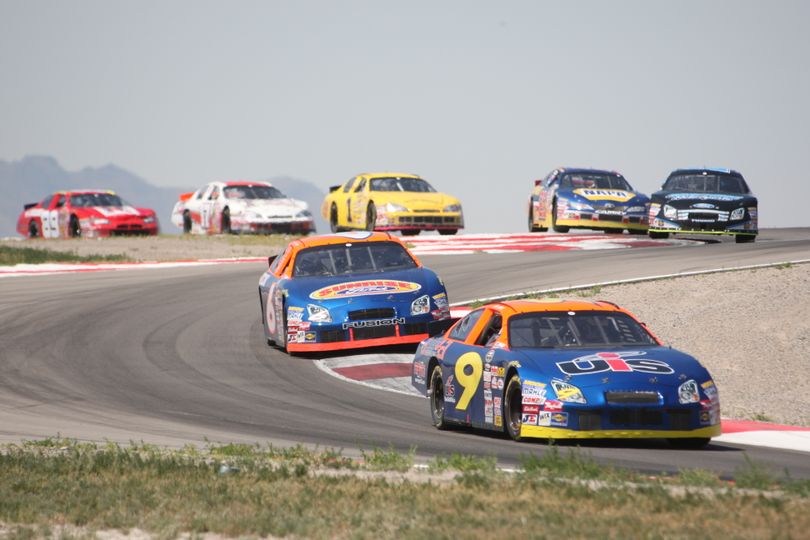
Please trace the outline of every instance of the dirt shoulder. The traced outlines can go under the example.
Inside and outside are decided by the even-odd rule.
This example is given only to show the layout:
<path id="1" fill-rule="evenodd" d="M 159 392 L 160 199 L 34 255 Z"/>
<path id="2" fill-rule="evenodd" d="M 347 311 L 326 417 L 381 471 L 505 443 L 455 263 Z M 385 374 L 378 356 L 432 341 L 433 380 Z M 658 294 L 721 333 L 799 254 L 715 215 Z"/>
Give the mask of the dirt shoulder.
<path id="1" fill-rule="evenodd" d="M 1 239 L 0 244 L 15 247 L 26 247 L 71 252 L 81 256 L 104 256 L 123 255 L 130 260 L 139 261 L 169 261 L 195 259 L 230 258 L 241 257 L 265 257 L 278 253 L 295 236 L 283 235 L 219 235 L 210 237 L 196 236 L 163 235 L 150 237 L 117 237 L 93 239 Z"/>
<path id="2" fill-rule="evenodd" d="M 631 311 L 667 344 L 695 356 L 709 369 L 720 390 L 723 416 L 728 417 L 810 426 L 810 264 L 685 277 L 601 288 L 592 298 L 611 301 Z"/>

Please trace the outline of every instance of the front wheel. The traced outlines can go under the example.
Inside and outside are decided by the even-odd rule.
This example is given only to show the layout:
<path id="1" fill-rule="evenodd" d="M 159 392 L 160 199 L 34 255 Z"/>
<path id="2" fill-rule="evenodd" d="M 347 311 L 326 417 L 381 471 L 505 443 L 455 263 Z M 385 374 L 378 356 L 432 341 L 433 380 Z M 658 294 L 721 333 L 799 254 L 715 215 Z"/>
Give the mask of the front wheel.
<path id="1" fill-rule="evenodd" d="M 340 232 L 341 229 L 338 225 L 338 213 L 336 205 L 332 204 L 330 211 L 330 218 L 329 220 L 331 233 L 335 233 Z"/>
<path id="2" fill-rule="evenodd" d="M 665 239 L 669 237 L 669 233 L 663 232 L 649 232 L 648 234 L 651 239 Z"/>
<path id="3" fill-rule="evenodd" d="M 444 389 L 441 366 L 436 365 L 432 371 L 428 391 L 430 406 L 432 422 L 435 427 L 440 430 L 445 430 L 449 428 L 448 424 L 444 417 L 445 411 Z"/>
<path id="4" fill-rule="evenodd" d="M 508 434 L 514 441 L 521 441 L 522 411 L 522 392 L 520 379 L 518 375 L 513 375 L 507 384 L 504 394 L 503 406 L 504 408 L 503 414 L 505 427 Z"/>
<path id="5" fill-rule="evenodd" d="M 183 233 L 186 234 L 190 234 L 192 230 L 192 223 L 190 215 L 188 211 L 186 211 L 183 215 Z"/>
<path id="6" fill-rule="evenodd" d="M 439 234 L 442 235 L 453 235 L 457 234 L 458 230 L 459 229 L 439 229 Z"/>
<path id="7" fill-rule="evenodd" d="M 671 438 L 667 440 L 671 447 L 681 449 L 701 449 L 707 446 L 710 442 L 710 438 Z"/>
<path id="8" fill-rule="evenodd" d="M 69 235 L 72 237 L 77 238 L 81 236 L 81 230 L 78 218 L 74 215 L 70 217 L 69 226 Z"/>
<path id="9" fill-rule="evenodd" d="M 40 237 L 39 228 L 36 222 L 32 220 L 29 224 L 28 230 L 28 234 L 29 238 L 33 238 L 32 239 Z"/>
<path id="10" fill-rule="evenodd" d="M 561 226 L 557 224 L 557 204 L 555 199 L 552 208 L 552 228 L 555 232 L 562 233 L 566 233 L 571 229 L 567 226 Z"/>
<path id="11" fill-rule="evenodd" d="M 403 236 L 415 236 L 420 234 L 421 230 L 419 229 L 405 229 L 400 231 Z"/>
<path id="12" fill-rule="evenodd" d="M 369 204 L 367 211 L 366 225 L 365 230 L 369 231 L 373 231 L 375 227 L 376 223 L 377 216 L 376 212 L 376 208 L 373 204 Z"/>
<path id="13" fill-rule="evenodd" d="M 543 232 L 547 231 L 547 227 L 539 227 L 534 225 L 534 217 L 533 208 L 531 204 L 530 204 L 528 216 L 528 228 L 529 232 Z"/>
<path id="14" fill-rule="evenodd" d="M 738 243 L 753 243 L 757 237 L 753 235 L 742 235 L 738 234 L 736 235 L 735 236 L 735 242 Z"/>
<path id="15" fill-rule="evenodd" d="M 221 230 L 222 234 L 230 234 L 232 233 L 230 216 L 229 209 L 226 208 L 222 213 L 221 222 Z"/>
<path id="16" fill-rule="evenodd" d="M 629 234 L 632 235 L 646 235 L 647 233 L 648 232 L 642 229 L 628 229 Z"/>

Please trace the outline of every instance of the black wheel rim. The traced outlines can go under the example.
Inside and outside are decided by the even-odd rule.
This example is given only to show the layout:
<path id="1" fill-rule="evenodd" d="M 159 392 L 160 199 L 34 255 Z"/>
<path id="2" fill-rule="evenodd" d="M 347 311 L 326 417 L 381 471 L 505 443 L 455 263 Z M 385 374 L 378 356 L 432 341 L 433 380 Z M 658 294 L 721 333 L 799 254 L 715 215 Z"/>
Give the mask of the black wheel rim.
<path id="1" fill-rule="evenodd" d="M 440 375 L 436 375 L 434 371 L 434 375 L 431 382 L 431 406 L 433 417 L 435 422 L 440 422 L 443 418 L 445 405 L 444 402 L 444 396 L 443 383 Z"/>

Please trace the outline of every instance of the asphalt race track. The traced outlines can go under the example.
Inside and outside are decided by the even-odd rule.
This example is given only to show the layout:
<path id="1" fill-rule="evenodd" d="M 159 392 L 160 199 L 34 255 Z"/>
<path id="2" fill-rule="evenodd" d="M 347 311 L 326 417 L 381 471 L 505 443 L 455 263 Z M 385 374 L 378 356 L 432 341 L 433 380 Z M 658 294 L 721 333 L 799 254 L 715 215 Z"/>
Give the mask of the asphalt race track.
<path id="1" fill-rule="evenodd" d="M 393 447 L 404 451 L 416 445 L 419 458 L 456 452 L 496 455 L 504 466 L 518 463 L 521 454 L 545 452 L 544 443 L 521 443 L 468 431 L 438 432 L 430 424 L 426 400 L 367 388 L 332 378 L 315 367 L 309 358 L 293 358 L 265 345 L 259 319 L 257 281 L 265 266 L 252 263 L 214 266 L 9 278 L 0 281 L 0 441 L 60 435 L 88 440 L 143 441 L 174 446 L 211 440 L 284 444 L 304 443 L 345 449 L 352 456 L 358 448 Z M 764 230 L 755 244 L 716 243 L 683 247 L 422 257 L 423 261 L 443 276 L 453 302 L 520 291 L 739 265 L 810 259 L 810 230 L 804 229 Z M 798 478 L 810 478 L 810 460 L 805 453 L 717 443 L 702 451 L 672 450 L 664 444 L 635 442 L 583 443 L 596 460 L 646 471 L 671 471 L 687 467 L 709 468 L 728 476 L 745 464 L 744 455 Z"/>

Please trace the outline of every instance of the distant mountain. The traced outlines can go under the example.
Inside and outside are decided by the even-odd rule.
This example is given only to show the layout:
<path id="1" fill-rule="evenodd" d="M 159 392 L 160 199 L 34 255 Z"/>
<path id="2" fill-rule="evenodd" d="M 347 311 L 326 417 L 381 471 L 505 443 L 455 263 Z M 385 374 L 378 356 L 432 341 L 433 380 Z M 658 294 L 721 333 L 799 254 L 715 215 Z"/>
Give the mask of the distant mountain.
<path id="1" fill-rule="evenodd" d="M 47 156 L 27 156 L 18 161 L 0 161 L 0 236 L 16 236 L 16 222 L 24 204 L 36 202 L 55 191 L 81 188 L 113 190 L 128 202 L 136 206 L 156 209 L 159 218 L 162 232 L 172 234 L 181 231 L 170 222 L 171 211 L 180 193 L 192 191 L 203 185 L 167 188 L 154 186 L 145 180 L 121 168 L 111 164 L 96 168 L 88 167 L 78 171 L 66 171 L 54 158 Z M 325 194 L 311 182 L 287 177 L 281 177 L 270 180 L 288 196 L 306 201 L 310 205 L 319 232 L 326 232 L 328 226 L 320 216 L 319 209 Z"/>

